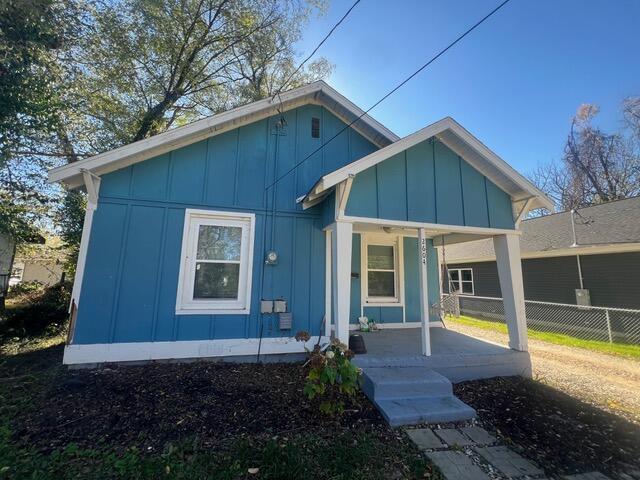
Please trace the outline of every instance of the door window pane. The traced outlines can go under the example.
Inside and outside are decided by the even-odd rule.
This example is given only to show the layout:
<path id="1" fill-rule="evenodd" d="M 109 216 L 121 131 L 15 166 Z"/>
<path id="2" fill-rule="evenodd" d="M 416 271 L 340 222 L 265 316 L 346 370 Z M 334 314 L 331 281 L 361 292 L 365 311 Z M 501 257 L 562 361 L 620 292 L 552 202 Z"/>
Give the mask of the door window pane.
<path id="1" fill-rule="evenodd" d="M 193 299 L 238 299 L 238 292 L 240 265 L 239 263 L 207 263 L 197 262 L 196 266 Z"/>
<path id="2" fill-rule="evenodd" d="M 395 297 L 395 273 L 392 271 L 368 271 L 368 294 L 372 297 Z"/>
<path id="3" fill-rule="evenodd" d="M 197 248 L 197 260 L 225 260 L 240 261 L 241 251 L 242 228 L 238 227 L 209 225 L 200 225 L 199 230 Z"/>
<path id="4" fill-rule="evenodd" d="M 372 269 L 394 270 L 394 247 L 385 245 L 368 245 L 368 268 Z"/>

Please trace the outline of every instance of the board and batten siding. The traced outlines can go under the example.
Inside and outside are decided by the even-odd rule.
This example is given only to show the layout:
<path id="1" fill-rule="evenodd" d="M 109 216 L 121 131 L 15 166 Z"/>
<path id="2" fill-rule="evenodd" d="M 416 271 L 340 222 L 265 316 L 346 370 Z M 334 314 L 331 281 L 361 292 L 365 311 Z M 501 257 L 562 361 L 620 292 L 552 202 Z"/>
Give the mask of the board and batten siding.
<path id="1" fill-rule="evenodd" d="M 303 328 L 316 336 L 320 331 L 324 310 L 325 235 L 322 229 L 322 205 L 304 211 L 294 200 L 309 190 L 319 177 L 374 151 L 378 148 L 352 129 L 347 129 L 326 147 L 288 174 L 265 194 L 267 187 L 344 127 L 344 123 L 323 107 L 308 105 L 283 113 L 287 124 L 283 132 L 276 129 L 277 116 L 262 120 L 102 176 L 98 206 L 94 216 L 73 340 L 76 344 L 253 338 L 258 336 L 260 328 L 259 298 L 285 298 L 293 314 L 292 330 L 279 331 L 276 315 L 265 315 L 263 334 L 267 337 L 290 336 Z M 247 315 L 175 315 L 185 208 L 193 208 L 254 213 L 256 217 L 252 283 L 251 313 Z M 265 267 L 263 255 L 269 248 L 279 253 L 278 265 Z M 311 138 L 312 117 L 321 118 L 321 138 Z M 262 268 L 265 268 L 264 289 L 260 291 Z"/>
<path id="2" fill-rule="evenodd" d="M 391 304 L 383 306 L 369 306 L 362 304 L 362 284 L 361 280 L 364 273 L 361 263 L 361 233 L 353 234 L 352 242 L 350 316 L 350 323 L 358 324 L 358 317 L 362 314 L 370 319 L 374 319 L 378 323 L 420 322 L 420 314 L 418 241 L 416 237 L 402 237 L 404 297 L 402 301 L 402 306 Z M 428 272 L 428 291 L 429 305 L 439 302 L 440 292 L 438 269 L 438 254 L 432 240 L 428 240 L 427 262 Z"/>
<path id="3" fill-rule="evenodd" d="M 432 138 L 419 143 L 384 161 L 357 174 L 352 186 L 345 213 L 350 216 L 467 226 L 514 229 L 511 197 L 438 140 Z"/>

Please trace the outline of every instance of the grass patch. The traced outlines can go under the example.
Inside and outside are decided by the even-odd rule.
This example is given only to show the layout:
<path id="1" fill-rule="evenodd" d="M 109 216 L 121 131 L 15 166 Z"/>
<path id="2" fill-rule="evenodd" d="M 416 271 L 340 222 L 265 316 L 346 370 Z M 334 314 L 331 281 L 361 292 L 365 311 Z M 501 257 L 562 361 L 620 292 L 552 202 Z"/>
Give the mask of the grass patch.
<path id="1" fill-rule="evenodd" d="M 61 365 L 61 337 L 17 342 L 0 346 L 0 479 L 290 479 L 313 478 L 352 479 L 423 478 L 442 479 L 440 475 L 401 431 L 390 429 L 365 397 L 358 398 L 362 405 L 339 419 L 328 419 L 302 396 L 303 377 L 300 364 L 235 365 L 200 362 L 185 364 L 154 364 L 89 371 L 69 371 Z"/>
<path id="2" fill-rule="evenodd" d="M 567 335 L 547 332 L 543 332 L 528 328 L 528 334 L 529 338 L 544 341 L 555 344 L 594 350 L 609 354 L 621 356 L 636 359 L 640 359 L 640 346 L 636 345 L 616 343 L 610 343 L 601 341 L 581 339 Z M 483 320 L 467 316 L 461 316 L 457 318 L 450 316 L 446 320 L 469 326 L 497 332 L 507 334 L 507 327 L 505 324 L 491 321 Z"/>

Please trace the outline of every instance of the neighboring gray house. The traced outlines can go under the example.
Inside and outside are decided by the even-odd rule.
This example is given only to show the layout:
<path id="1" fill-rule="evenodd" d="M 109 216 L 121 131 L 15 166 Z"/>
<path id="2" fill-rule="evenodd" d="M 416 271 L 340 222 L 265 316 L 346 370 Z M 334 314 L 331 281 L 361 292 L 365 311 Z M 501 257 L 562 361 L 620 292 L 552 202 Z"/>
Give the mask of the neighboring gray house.
<path id="1" fill-rule="evenodd" d="M 592 305 L 640 309 L 640 196 L 576 210 L 573 214 L 569 211 L 522 221 L 520 227 L 522 234 L 520 241 L 525 299 L 570 304 L 577 304 L 576 289 L 588 290 L 581 297 Z M 492 239 L 487 239 L 445 246 L 445 256 L 450 275 L 452 288 L 466 295 L 501 297 Z M 449 286 L 445 280 L 444 291 L 449 291 Z"/>

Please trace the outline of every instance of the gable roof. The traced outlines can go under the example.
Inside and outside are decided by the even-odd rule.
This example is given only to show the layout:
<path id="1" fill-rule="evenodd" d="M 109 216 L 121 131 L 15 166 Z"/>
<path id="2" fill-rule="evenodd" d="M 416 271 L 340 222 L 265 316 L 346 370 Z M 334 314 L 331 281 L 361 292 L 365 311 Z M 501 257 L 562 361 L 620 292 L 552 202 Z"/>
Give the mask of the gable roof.
<path id="1" fill-rule="evenodd" d="M 379 147 L 384 147 L 400 138 L 323 81 L 317 81 L 312 83 L 280 94 L 276 100 L 268 98 L 217 114 L 192 123 L 79 161 L 49 170 L 48 182 L 62 182 L 72 189 L 83 184 L 82 171 L 89 171 L 97 175 L 102 175 L 167 152 L 277 114 L 279 109 L 285 111 L 307 104 L 322 105 L 347 124 L 356 121 L 352 127 L 366 138 Z"/>
<path id="2" fill-rule="evenodd" d="M 520 227 L 522 234 L 520 238 L 521 256 L 526 257 L 557 256 L 588 252 L 599 253 L 606 250 L 619 249 L 636 243 L 636 250 L 640 249 L 640 196 L 575 210 L 574 220 L 576 245 L 575 246 L 571 222 L 571 211 L 568 211 L 522 221 Z M 496 259 L 491 238 L 446 246 L 447 263 L 461 263 L 467 261 L 482 261 Z"/>
<path id="3" fill-rule="evenodd" d="M 313 202 L 325 195 L 337 184 L 417 144 L 434 136 L 481 173 L 510 195 L 517 208 L 526 208 L 530 210 L 537 208 L 544 208 L 554 211 L 553 202 L 540 190 L 454 120 L 450 117 L 446 117 L 371 154 L 323 176 L 312 188 L 304 199 L 307 203 Z"/>

